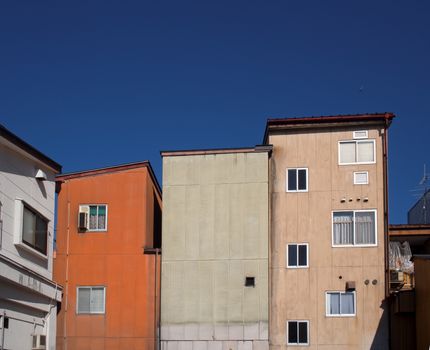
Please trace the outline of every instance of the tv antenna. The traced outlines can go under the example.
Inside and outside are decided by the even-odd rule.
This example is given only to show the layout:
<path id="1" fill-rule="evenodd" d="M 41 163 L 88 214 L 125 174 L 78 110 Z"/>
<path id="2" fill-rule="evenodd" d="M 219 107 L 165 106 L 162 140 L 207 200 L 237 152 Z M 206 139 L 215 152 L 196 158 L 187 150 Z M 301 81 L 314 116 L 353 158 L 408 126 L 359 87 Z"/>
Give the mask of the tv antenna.
<path id="1" fill-rule="evenodd" d="M 413 195 L 421 198 L 417 201 L 419 201 L 420 207 L 420 216 L 418 219 L 419 222 L 415 222 L 425 224 L 429 223 L 430 219 L 428 216 L 427 203 L 427 195 L 428 189 L 429 191 L 428 185 L 430 178 L 430 174 L 428 173 L 427 172 L 426 168 L 426 164 L 424 164 L 423 171 L 423 175 L 420 181 L 417 189 L 411 191 L 414 192 L 418 192 Z"/>

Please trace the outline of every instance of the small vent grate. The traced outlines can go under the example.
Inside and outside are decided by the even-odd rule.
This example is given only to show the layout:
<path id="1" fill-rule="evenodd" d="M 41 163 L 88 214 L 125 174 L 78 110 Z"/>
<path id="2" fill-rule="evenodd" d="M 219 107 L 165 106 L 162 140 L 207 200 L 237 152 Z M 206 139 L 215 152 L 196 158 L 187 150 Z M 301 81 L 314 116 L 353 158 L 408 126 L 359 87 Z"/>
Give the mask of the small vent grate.
<path id="1" fill-rule="evenodd" d="M 245 287 L 255 287 L 255 277 L 246 277 L 245 280 Z"/>

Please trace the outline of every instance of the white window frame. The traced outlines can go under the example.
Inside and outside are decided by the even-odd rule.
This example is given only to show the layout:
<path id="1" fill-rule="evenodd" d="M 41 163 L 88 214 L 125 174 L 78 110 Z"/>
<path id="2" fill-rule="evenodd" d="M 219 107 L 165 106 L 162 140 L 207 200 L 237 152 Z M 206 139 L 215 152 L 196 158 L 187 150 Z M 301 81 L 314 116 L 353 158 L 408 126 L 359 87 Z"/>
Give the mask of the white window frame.
<path id="1" fill-rule="evenodd" d="M 357 301 L 356 295 L 356 291 L 350 291 L 352 292 L 346 291 L 327 291 L 325 292 L 326 300 L 326 317 L 356 317 L 357 310 L 356 305 L 356 299 Z M 330 299 L 329 295 L 334 293 L 342 294 L 351 293 L 352 293 L 354 297 L 354 313 L 352 314 L 331 314 L 329 313 L 330 307 Z M 341 303 L 341 298 L 339 298 L 339 299 Z M 339 310 L 340 311 L 341 309 L 341 305 Z"/>
<path id="2" fill-rule="evenodd" d="M 102 285 L 94 285 L 90 286 L 87 285 L 83 286 L 77 286 L 76 289 L 76 314 L 79 315 L 94 315 L 92 314 L 98 315 L 105 314 L 106 308 L 106 286 Z M 103 311 L 96 312 L 92 312 L 91 310 L 88 312 L 79 312 L 79 289 L 90 289 L 90 300 L 91 302 L 91 297 L 92 289 L 95 288 L 103 288 L 103 302 L 104 300 L 103 307 Z"/>
<path id="3" fill-rule="evenodd" d="M 347 165 L 366 164 L 375 164 L 376 162 L 376 146 L 375 139 L 355 139 L 351 140 L 344 140 L 338 141 L 338 165 Z M 353 142 L 357 144 L 360 143 L 365 143 L 372 142 L 373 144 L 373 161 L 367 162 L 359 162 L 341 163 L 341 144 L 344 143 L 353 143 Z M 357 152 L 357 146 L 356 145 L 355 152 Z M 356 159 L 357 157 L 357 153 L 356 154 Z"/>
<path id="4" fill-rule="evenodd" d="M 332 219 L 331 227 L 332 233 L 332 248 L 340 248 L 344 247 L 353 248 L 370 247 L 374 247 L 378 246 L 378 239 L 377 210 L 375 209 L 365 209 L 357 210 L 352 209 L 348 210 L 333 210 L 331 215 Z M 375 214 L 375 243 L 373 244 L 356 244 L 355 225 L 355 213 L 357 213 L 358 212 L 374 212 Z M 353 221 L 354 223 L 353 228 L 354 232 L 353 233 L 353 237 L 354 241 L 353 244 L 342 244 L 338 245 L 334 244 L 334 224 L 333 220 L 334 214 L 339 212 L 353 212 Z"/>
<path id="5" fill-rule="evenodd" d="M 308 175 L 309 177 L 309 172 L 307 167 L 300 167 L 296 168 L 292 167 L 294 168 L 287 168 L 286 171 L 286 192 L 292 193 L 299 192 L 308 192 L 309 186 L 309 182 Z M 288 171 L 290 170 L 296 170 L 296 180 L 297 188 L 299 187 L 298 184 L 299 184 L 298 179 L 298 171 L 301 170 L 305 170 L 306 172 L 306 188 L 305 190 L 301 190 L 297 189 L 298 190 L 289 190 L 288 187 Z"/>
<path id="6" fill-rule="evenodd" d="M 84 231 L 87 232 L 104 232 L 108 231 L 108 204 L 102 203 L 93 203 L 91 204 L 80 204 L 79 207 L 79 212 L 81 211 L 81 207 L 89 206 L 88 207 L 88 230 Z M 97 206 L 97 214 L 98 212 L 98 207 L 100 206 L 104 206 L 106 207 L 105 224 L 105 229 L 90 229 L 90 207 L 92 206 Z M 78 215 L 78 219 L 79 221 L 79 217 Z"/>
<path id="7" fill-rule="evenodd" d="M 287 243 L 286 246 L 286 264 L 287 268 L 295 269 L 308 268 L 309 268 L 309 243 Z M 297 265 L 289 265 L 289 257 L 288 255 L 289 249 L 288 249 L 290 245 L 296 245 L 297 257 Z M 301 246 L 306 246 L 306 265 L 298 265 L 299 256 L 298 255 L 298 247 Z"/>
<path id="8" fill-rule="evenodd" d="M 366 130 L 358 130 L 353 132 L 353 139 L 367 139 L 368 137 L 368 131 Z M 365 136 L 358 136 L 357 137 L 358 133 L 365 133 Z"/>
<path id="9" fill-rule="evenodd" d="M 353 175 L 354 181 L 354 185 L 365 185 L 369 184 L 369 176 L 368 171 L 357 171 L 359 172 L 354 172 Z M 364 183 L 357 182 L 357 175 L 359 174 L 366 174 L 366 182 Z"/>
<path id="10" fill-rule="evenodd" d="M 310 337 L 309 332 L 310 334 L 309 325 L 309 320 L 287 320 L 287 326 L 286 324 L 287 332 L 286 331 L 287 338 L 287 345 L 292 346 L 309 346 L 310 342 Z M 296 323 L 302 322 L 303 324 L 303 322 L 307 324 L 307 343 L 298 343 L 300 342 L 294 343 L 290 343 L 289 340 L 289 333 L 288 328 L 289 330 L 288 324 L 291 322 L 298 322 Z M 297 327 L 297 330 L 299 330 L 299 327 Z M 297 333 L 297 338 L 299 338 L 299 337 Z"/>
<path id="11" fill-rule="evenodd" d="M 40 258 L 47 261 L 50 249 L 49 243 L 50 230 L 50 220 L 46 216 L 42 214 L 32 206 L 27 203 L 27 202 L 20 198 L 15 198 L 14 227 L 14 233 L 13 240 L 15 245 Z M 24 207 L 31 211 L 42 218 L 47 222 L 46 243 L 46 254 L 34 248 L 23 240 L 23 230 L 24 222 L 23 224 L 24 216 Z"/>

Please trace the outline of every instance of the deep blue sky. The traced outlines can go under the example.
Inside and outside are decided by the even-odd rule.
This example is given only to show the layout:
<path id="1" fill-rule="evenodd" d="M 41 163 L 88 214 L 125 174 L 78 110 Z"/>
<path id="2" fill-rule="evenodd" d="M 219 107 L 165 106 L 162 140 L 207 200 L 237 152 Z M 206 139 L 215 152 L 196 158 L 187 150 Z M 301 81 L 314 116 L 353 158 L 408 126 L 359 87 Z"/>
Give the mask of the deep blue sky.
<path id="1" fill-rule="evenodd" d="M 405 223 L 407 210 L 417 199 L 411 192 L 421 180 L 424 162 L 430 167 L 429 106 L 430 100 L 430 1 L 248 1 L 26 1 L 10 0 L 0 2 L 0 122 L 24 139 L 63 165 L 64 172 L 74 171 L 148 159 L 161 179 L 160 150 L 177 149 L 252 146 L 261 142 L 267 117 L 285 117 L 393 111 L 397 116 L 390 130 L 390 223 Z"/>

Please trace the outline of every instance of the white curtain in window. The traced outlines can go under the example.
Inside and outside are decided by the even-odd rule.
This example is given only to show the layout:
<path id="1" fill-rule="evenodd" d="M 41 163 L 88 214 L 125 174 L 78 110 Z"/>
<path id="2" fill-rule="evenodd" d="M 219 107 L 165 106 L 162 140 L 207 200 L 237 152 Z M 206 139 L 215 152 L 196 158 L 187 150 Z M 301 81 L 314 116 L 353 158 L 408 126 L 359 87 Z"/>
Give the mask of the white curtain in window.
<path id="1" fill-rule="evenodd" d="M 354 243 L 353 238 L 353 212 L 334 212 L 333 215 L 333 243 L 336 245 L 345 245 Z"/>
<path id="2" fill-rule="evenodd" d="M 355 163 L 356 161 L 355 155 L 356 153 L 356 142 L 354 141 L 352 142 L 344 142 L 340 143 L 340 162 L 341 164 L 346 163 Z"/>
<path id="3" fill-rule="evenodd" d="M 332 315 L 336 315 L 340 314 L 340 294 L 338 293 L 330 293 L 328 294 L 329 300 L 329 314 Z"/>
<path id="4" fill-rule="evenodd" d="M 355 212 L 355 228 L 356 244 L 376 244 L 375 237 L 375 212 Z"/>
<path id="5" fill-rule="evenodd" d="M 103 313 L 104 311 L 104 303 L 105 305 L 104 298 L 104 288 L 102 287 L 94 287 L 92 288 L 91 297 L 91 312 L 98 313 Z"/>
<path id="6" fill-rule="evenodd" d="M 90 288 L 79 288 L 78 291 L 78 313 L 89 313 L 90 311 L 90 296 L 91 292 Z"/>
<path id="7" fill-rule="evenodd" d="M 374 160 L 374 142 L 372 141 L 365 141 L 361 142 L 357 142 L 357 162 L 373 162 Z"/>
<path id="8" fill-rule="evenodd" d="M 354 293 L 350 292 L 340 293 L 341 302 L 340 300 L 341 309 L 340 312 L 343 315 L 349 315 L 354 314 Z"/>

